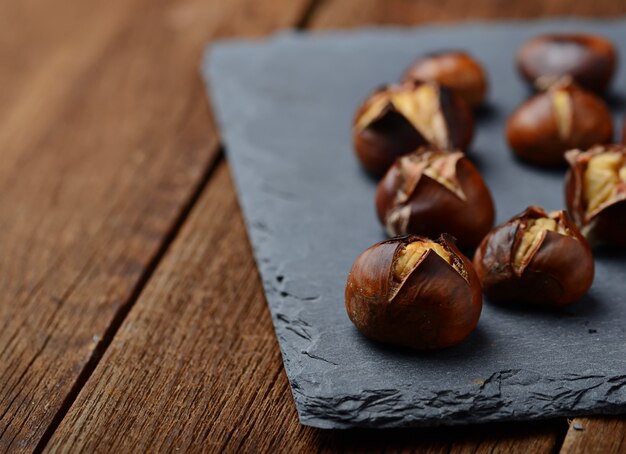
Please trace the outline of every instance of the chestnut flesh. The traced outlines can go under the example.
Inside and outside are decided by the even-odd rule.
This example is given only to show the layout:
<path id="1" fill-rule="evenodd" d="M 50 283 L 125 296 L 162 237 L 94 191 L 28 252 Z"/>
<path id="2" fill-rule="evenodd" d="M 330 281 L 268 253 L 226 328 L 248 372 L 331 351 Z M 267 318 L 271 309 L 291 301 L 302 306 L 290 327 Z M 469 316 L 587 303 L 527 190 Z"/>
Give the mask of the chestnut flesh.
<path id="1" fill-rule="evenodd" d="M 379 219 L 390 236 L 403 235 L 409 233 L 433 237 L 445 232 L 457 237 L 459 246 L 463 249 L 475 247 L 493 226 L 495 211 L 491 194 L 479 172 L 463 153 L 428 149 L 421 149 L 398 159 L 379 183 L 376 194 L 376 207 Z"/>
<path id="2" fill-rule="evenodd" d="M 423 56 L 414 61 L 404 73 L 403 80 L 408 81 L 415 80 L 434 81 L 448 88 L 463 98 L 469 106 L 475 107 L 483 103 L 488 87 L 487 77 L 481 65 L 468 53 L 460 51 L 443 51 Z"/>
<path id="3" fill-rule="evenodd" d="M 563 211 L 547 213 L 540 207 L 531 206 L 524 212 L 492 230 L 484 239 L 474 255 L 473 263 L 487 298 L 493 302 L 506 303 L 515 302 L 547 307 L 558 307 L 570 305 L 580 299 L 590 289 L 594 275 L 594 263 L 592 253 L 589 245 L 576 226 Z"/>
<path id="4" fill-rule="evenodd" d="M 565 164 L 564 153 L 570 149 L 579 148 L 585 149 L 599 143 L 607 143 L 612 141 L 613 129 L 611 113 L 605 102 L 591 93 L 571 83 L 554 85 L 548 90 L 533 97 L 521 105 L 509 118 L 507 124 L 507 139 L 514 152 L 521 158 L 535 164 L 550 166 Z"/>
<path id="5" fill-rule="evenodd" d="M 456 247 L 446 234 L 436 240 L 415 236 L 399 237 L 378 243 L 365 251 L 356 260 L 348 277 L 345 294 L 346 309 L 349 317 L 362 334 L 372 339 L 386 343 L 401 345 L 423 350 L 443 348 L 458 344 L 476 328 L 482 307 L 482 295 L 479 281 L 470 262 Z"/>
<path id="6" fill-rule="evenodd" d="M 435 83 L 415 81 L 383 87 L 371 94 L 359 108 L 354 118 L 353 131 L 353 140 L 356 153 L 363 166 L 374 175 L 381 176 L 392 165 L 396 158 L 410 152 L 423 145 L 433 145 L 444 150 L 465 149 L 469 144 L 473 135 L 473 118 L 468 106 L 462 99 L 447 89 Z"/>
<path id="7" fill-rule="evenodd" d="M 585 152 L 578 150 L 569 151 L 566 155 L 570 168 L 566 176 L 565 191 L 568 210 L 582 232 L 592 244 L 606 244 L 622 247 L 626 247 L 626 146 L 620 145 L 599 145 Z"/>
<path id="8" fill-rule="evenodd" d="M 617 53 L 612 43 L 606 39 L 597 35 L 574 34 L 549 34 L 536 37 L 526 42 L 519 50 L 517 56 L 518 69 L 524 78 L 532 85 L 543 88 L 564 77 L 570 77 L 580 86 L 597 93 L 603 93 L 610 83 L 616 68 Z"/>

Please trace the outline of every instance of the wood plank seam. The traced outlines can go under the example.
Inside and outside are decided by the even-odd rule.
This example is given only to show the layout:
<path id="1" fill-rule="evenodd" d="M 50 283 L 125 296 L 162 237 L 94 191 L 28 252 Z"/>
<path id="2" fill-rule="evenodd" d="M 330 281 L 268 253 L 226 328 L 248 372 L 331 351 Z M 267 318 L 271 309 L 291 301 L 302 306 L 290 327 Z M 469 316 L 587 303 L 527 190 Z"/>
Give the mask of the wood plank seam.
<path id="1" fill-rule="evenodd" d="M 300 18 L 297 22 L 294 28 L 297 30 L 303 30 L 307 29 L 324 0 L 310 0 L 306 6 L 304 7 Z"/>
<path id="2" fill-rule="evenodd" d="M 35 452 L 43 451 L 48 442 L 76 399 L 80 391 L 95 369 L 117 332 L 119 328 L 146 286 L 161 260 L 166 253 L 199 198 L 206 187 L 213 173 L 223 158 L 221 150 L 209 165 L 189 199 L 183 206 L 179 215 L 166 235 L 158 250 L 147 266 L 137 283 L 128 300 L 119 310 L 103 335 L 91 356 L 79 375 L 68 394 L 35 448 Z M 298 19 L 295 23 L 295 28 L 304 28 L 316 9 L 320 0 L 311 0 L 304 5 Z M 125 39 L 123 34 L 112 40 L 111 45 L 105 51 L 115 49 L 117 41 Z"/>
<path id="3" fill-rule="evenodd" d="M 62 404 L 33 451 L 38 454 L 44 450 L 48 442 L 76 399 L 81 389 L 91 376 L 116 334 L 123 322 L 152 276 L 161 260 L 167 252 L 211 178 L 223 158 L 223 151 L 220 149 L 214 160 L 209 165 L 189 199 L 183 206 L 179 215 L 166 235 L 158 250 L 150 261 L 144 272 L 132 292 L 126 304 L 122 306 L 100 340 L 89 360 L 82 370 Z"/>

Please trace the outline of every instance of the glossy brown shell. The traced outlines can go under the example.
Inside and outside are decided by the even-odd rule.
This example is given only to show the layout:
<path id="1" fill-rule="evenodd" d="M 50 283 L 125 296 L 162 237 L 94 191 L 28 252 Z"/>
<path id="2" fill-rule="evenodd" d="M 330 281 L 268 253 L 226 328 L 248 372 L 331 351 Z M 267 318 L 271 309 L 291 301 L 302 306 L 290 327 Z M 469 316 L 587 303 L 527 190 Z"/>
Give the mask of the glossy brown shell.
<path id="1" fill-rule="evenodd" d="M 591 244 L 604 244 L 622 247 L 626 247 L 626 197 L 602 209 L 590 217 L 586 215 L 587 203 L 584 197 L 583 187 L 584 175 L 589 159 L 594 155 L 605 151 L 616 151 L 626 155 L 626 147 L 621 145 L 607 145 L 584 152 L 573 150 L 566 155 L 570 167 L 565 177 L 565 198 L 568 211 L 577 225 Z"/>
<path id="2" fill-rule="evenodd" d="M 529 207 L 526 211 L 492 230 L 481 243 L 474 256 L 473 263 L 485 294 L 490 301 L 504 303 L 511 302 L 526 303 L 534 305 L 559 307 L 571 304 L 580 299 L 590 288 L 594 278 L 594 261 L 590 247 L 573 222 L 562 211 L 561 222 L 573 236 L 567 236 L 548 231 L 529 261 L 520 271 L 513 266 L 513 255 L 524 231 L 520 227 L 524 220 L 548 216 L 540 207 Z"/>
<path id="3" fill-rule="evenodd" d="M 381 242 L 369 248 L 358 257 L 349 273 L 345 294 L 346 308 L 350 319 L 365 336 L 381 342 L 406 346 L 417 349 L 434 349 L 452 346 L 466 338 L 476 328 L 482 307 L 482 295 L 478 279 L 469 260 L 461 254 L 452 241 L 443 236 L 438 240 L 461 261 L 467 275 L 467 280 L 433 251 L 428 251 L 414 270 L 400 283 L 395 285 L 392 270 L 402 246 L 418 239 L 414 236 L 405 236 Z"/>
<path id="4" fill-rule="evenodd" d="M 365 169 L 375 176 L 382 176 L 398 157 L 411 152 L 421 146 L 430 145 L 426 139 L 421 135 L 409 121 L 390 105 L 373 121 L 366 127 L 362 129 L 356 127 L 359 119 L 367 109 L 374 96 L 389 87 L 383 87 L 373 91 L 357 110 L 353 124 L 353 142 L 356 155 Z M 460 97 L 443 87 L 439 87 L 439 100 L 441 109 L 445 118 L 453 149 L 460 149 L 465 150 L 469 145 L 472 139 L 474 131 L 474 123 L 473 116 L 467 104 Z M 416 81 L 403 84 L 417 87 L 422 83 Z"/>
<path id="5" fill-rule="evenodd" d="M 436 53 L 428 54 L 417 59 L 408 67 L 403 76 L 403 81 L 418 80 L 433 81 L 445 86 L 463 98 L 467 104 L 473 107 L 480 105 L 484 100 L 488 87 L 487 77 L 481 65 L 467 53 L 459 51 L 443 51 Z"/>
<path id="6" fill-rule="evenodd" d="M 538 79 L 546 77 L 556 79 L 565 76 L 569 76 L 581 86 L 598 93 L 604 92 L 610 83 L 616 68 L 617 54 L 611 42 L 599 36 L 576 34 L 552 34 L 539 36 L 528 41 L 519 49 L 517 56 L 517 63 L 519 71 L 529 84 L 535 85 Z"/>
<path id="7" fill-rule="evenodd" d="M 560 165 L 565 162 L 564 153 L 568 150 L 575 148 L 588 148 L 596 144 L 612 142 L 613 133 L 612 118 L 610 111 L 604 101 L 592 94 L 575 86 L 571 85 L 566 90 L 570 94 L 572 102 L 572 109 L 571 132 L 567 138 L 561 137 L 558 130 L 556 114 L 551 97 L 551 91 L 541 93 L 531 98 L 518 107 L 509 118 L 507 124 L 507 138 L 511 147 L 520 158 L 536 164 L 549 166 Z"/>
<path id="8" fill-rule="evenodd" d="M 482 177 L 473 164 L 466 157 L 461 157 L 456 164 L 456 177 L 467 200 L 462 200 L 459 196 L 437 181 L 425 175 L 421 176 L 418 183 L 406 202 L 400 205 L 410 207 L 410 216 L 406 231 L 396 233 L 423 235 L 429 237 L 435 237 L 442 233 L 449 233 L 457 239 L 459 247 L 463 249 L 475 247 L 494 225 L 495 210 L 491 194 Z M 376 209 L 380 221 L 384 227 L 392 210 L 398 206 L 396 197 L 401 181 L 399 159 L 389 170 L 379 184 L 376 193 Z"/>

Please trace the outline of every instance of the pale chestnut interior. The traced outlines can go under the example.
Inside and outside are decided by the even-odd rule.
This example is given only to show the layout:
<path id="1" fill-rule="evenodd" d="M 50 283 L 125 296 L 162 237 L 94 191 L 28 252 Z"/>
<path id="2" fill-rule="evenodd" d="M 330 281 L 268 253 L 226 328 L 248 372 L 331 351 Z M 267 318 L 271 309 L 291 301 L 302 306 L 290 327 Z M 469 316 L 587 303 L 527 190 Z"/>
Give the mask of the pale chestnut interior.
<path id="1" fill-rule="evenodd" d="M 392 104 L 397 111 L 410 122 L 421 135 L 430 143 L 444 149 L 450 149 L 449 137 L 446 122 L 439 103 L 439 90 L 435 84 L 425 83 L 416 87 L 410 86 L 390 89 L 376 94 L 370 101 L 368 106 L 357 121 L 357 128 L 364 129 L 374 121 L 388 104 Z"/>
<path id="2" fill-rule="evenodd" d="M 432 154 L 426 167 L 423 172 L 423 174 L 438 182 L 451 191 L 457 194 L 461 199 L 465 200 L 465 195 L 456 176 L 456 165 L 458 161 L 463 155 L 459 153 L 453 154 Z"/>
<path id="3" fill-rule="evenodd" d="M 394 268 L 394 277 L 398 280 L 403 280 L 418 264 L 422 258 L 429 250 L 433 251 L 453 267 L 459 274 L 464 275 L 464 271 L 462 266 L 444 246 L 436 242 L 427 240 L 425 241 L 420 240 L 407 244 L 399 253 Z"/>
<path id="4" fill-rule="evenodd" d="M 541 242 L 546 231 L 550 231 L 569 236 L 569 232 L 561 225 L 555 219 L 559 212 L 553 212 L 547 217 L 528 220 L 525 226 L 525 230 L 521 240 L 514 253 L 514 265 L 518 266 L 522 266 L 528 263 L 531 259 L 533 254 Z"/>
<path id="5" fill-rule="evenodd" d="M 622 193 L 626 192 L 626 158 L 622 153 L 616 152 L 605 152 L 593 156 L 589 161 L 584 176 L 584 196 L 587 202 L 587 215 L 591 215 Z"/>
<path id="6" fill-rule="evenodd" d="M 555 114 L 558 133 L 561 138 L 564 139 L 570 137 L 573 119 L 573 112 L 571 94 L 566 90 L 557 89 L 552 92 L 551 99 Z"/>
<path id="7" fill-rule="evenodd" d="M 463 157 L 463 153 L 431 152 L 420 154 L 411 154 L 400 159 L 400 172 L 403 177 L 405 184 L 400 186 L 399 191 L 397 195 L 398 201 L 402 202 L 406 200 L 414 188 L 416 182 L 421 174 L 425 175 L 438 182 L 464 200 L 467 199 L 462 189 L 456 175 L 456 170 L 457 162 Z"/>

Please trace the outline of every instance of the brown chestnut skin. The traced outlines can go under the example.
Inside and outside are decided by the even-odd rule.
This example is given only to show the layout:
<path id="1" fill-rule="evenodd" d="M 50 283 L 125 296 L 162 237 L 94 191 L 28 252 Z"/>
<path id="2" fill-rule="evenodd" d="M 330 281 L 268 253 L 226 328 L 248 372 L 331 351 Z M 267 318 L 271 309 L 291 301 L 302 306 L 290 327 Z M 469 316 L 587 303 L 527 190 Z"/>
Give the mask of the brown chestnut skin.
<path id="1" fill-rule="evenodd" d="M 580 299 L 592 285 L 594 274 L 594 262 L 591 250 L 589 245 L 576 226 L 563 211 L 547 213 L 540 207 L 531 206 L 524 212 L 492 230 L 483 240 L 475 253 L 473 261 L 476 272 L 481 282 L 486 297 L 493 302 L 504 303 L 525 303 L 531 305 L 547 307 L 560 307 L 569 305 Z M 542 222 L 548 223 L 552 228 L 547 228 Z"/>
<path id="2" fill-rule="evenodd" d="M 458 239 L 458 245 L 463 249 L 475 247 L 493 226 L 495 214 L 493 199 L 489 190 L 480 174 L 472 163 L 460 152 L 448 152 L 430 149 L 420 149 L 413 153 L 399 158 L 379 183 L 376 194 L 376 209 L 380 221 L 390 236 L 409 234 L 409 233 L 433 237 L 443 232 L 449 233 Z"/>
<path id="3" fill-rule="evenodd" d="M 346 309 L 350 319 L 362 334 L 369 338 L 386 343 L 400 345 L 422 350 L 438 349 L 458 344 L 476 328 L 482 307 L 482 294 L 479 281 L 470 262 L 456 247 L 453 240 L 447 235 L 443 235 L 435 241 L 423 237 L 411 236 L 398 237 L 378 243 L 365 251 L 355 261 L 348 277 L 345 294 Z M 411 257 L 411 247 L 429 244 L 429 248 L 422 255 L 413 251 L 414 266 L 406 267 L 403 274 L 397 274 L 399 262 L 405 257 Z M 448 260 L 439 254 L 436 249 L 448 255 Z"/>
<path id="4" fill-rule="evenodd" d="M 434 145 L 443 149 L 466 149 L 473 138 L 474 125 L 472 113 L 463 99 L 436 83 L 412 81 L 397 85 L 385 86 L 373 92 L 358 109 L 354 117 L 353 130 L 353 142 L 357 156 L 364 167 L 373 175 L 382 176 L 393 163 L 397 157 L 413 151 L 421 145 Z"/>
<path id="5" fill-rule="evenodd" d="M 585 152 L 578 150 L 571 150 L 566 155 L 570 167 L 565 179 L 565 195 L 568 211 L 585 236 L 592 245 L 605 244 L 620 247 L 626 247 L 626 145 L 599 145 Z"/>
<path id="6" fill-rule="evenodd" d="M 599 143 L 607 143 L 612 141 L 613 133 L 612 117 L 609 108 L 603 100 L 571 83 L 567 83 L 554 86 L 528 100 L 512 113 L 507 122 L 507 139 L 512 149 L 520 158 L 535 164 L 547 166 L 557 166 L 565 163 L 564 152 L 574 148 L 588 148 Z"/>
<path id="7" fill-rule="evenodd" d="M 517 56 L 517 63 L 519 71 L 529 84 L 542 88 L 563 77 L 571 77 L 576 83 L 585 88 L 600 94 L 606 90 L 611 81 L 617 65 L 617 55 L 614 45 L 608 40 L 598 35 L 572 34 L 549 34 L 536 37 L 526 42 L 519 50 Z"/>
<path id="8" fill-rule="evenodd" d="M 448 88 L 462 97 L 469 106 L 476 107 L 483 103 L 488 87 L 487 76 L 480 63 L 467 53 L 460 51 L 442 51 L 425 55 L 417 59 L 408 67 L 403 76 L 402 81 L 420 80 L 436 82 Z"/>

